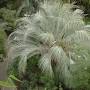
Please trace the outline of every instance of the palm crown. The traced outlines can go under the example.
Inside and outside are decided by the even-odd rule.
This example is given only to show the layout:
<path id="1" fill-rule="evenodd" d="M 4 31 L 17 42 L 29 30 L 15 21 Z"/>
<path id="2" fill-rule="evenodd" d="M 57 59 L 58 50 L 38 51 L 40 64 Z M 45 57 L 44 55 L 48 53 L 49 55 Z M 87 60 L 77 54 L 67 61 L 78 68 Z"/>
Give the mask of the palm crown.
<path id="1" fill-rule="evenodd" d="M 40 55 L 41 55 L 39 62 L 39 66 L 42 70 L 44 72 L 50 74 L 50 76 L 53 76 L 55 72 L 58 73 L 59 76 L 61 81 L 65 80 L 64 81 L 69 79 L 71 75 L 70 76 L 70 72 L 69 68 L 70 64 L 75 64 L 75 58 L 72 59 L 73 53 L 74 53 L 75 45 L 79 44 L 85 47 L 87 44 L 87 47 L 90 39 L 88 32 L 87 34 L 88 29 L 85 27 L 85 23 L 83 21 L 83 11 L 79 9 L 74 10 L 72 9 L 77 7 L 71 4 L 64 4 L 61 2 L 59 3 L 55 1 L 51 2 L 46 2 L 42 3 L 39 10 L 36 14 L 32 15 L 29 17 L 25 17 L 20 20 L 19 27 L 17 27 L 17 30 L 10 35 L 8 40 L 9 48 L 9 52 L 8 56 L 10 60 L 14 60 L 15 58 L 19 56 L 20 58 L 19 67 L 19 71 L 21 72 L 25 72 L 25 70 L 27 63 L 27 59 L 37 54 Z"/>

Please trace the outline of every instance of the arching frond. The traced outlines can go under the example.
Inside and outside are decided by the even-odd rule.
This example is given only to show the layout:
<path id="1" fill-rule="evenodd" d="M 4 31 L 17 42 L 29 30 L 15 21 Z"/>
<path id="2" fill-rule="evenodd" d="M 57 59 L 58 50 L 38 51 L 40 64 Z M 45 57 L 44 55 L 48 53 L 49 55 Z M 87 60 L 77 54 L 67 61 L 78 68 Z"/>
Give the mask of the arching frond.
<path id="1" fill-rule="evenodd" d="M 67 67 L 68 68 L 68 65 L 71 63 L 68 62 L 68 58 L 62 48 L 57 46 L 55 46 L 50 49 L 51 55 L 53 61 L 53 63 L 54 61 L 57 66 L 59 63 L 59 68 L 61 73 L 63 73 L 64 68 Z M 67 70 L 68 70 L 69 69 L 67 69 Z"/>
<path id="2" fill-rule="evenodd" d="M 50 50 L 52 61 L 53 65 L 52 63 L 53 69 L 55 69 L 55 72 L 58 76 L 59 74 L 59 77 L 60 81 L 65 83 L 67 86 L 70 85 L 71 81 L 70 82 L 71 77 L 69 69 L 70 63 L 69 59 L 66 54 L 63 50 L 62 47 L 54 46 L 50 49 Z M 68 81 L 69 79 L 69 83 Z"/>
<path id="3" fill-rule="evenodd" d="M 83 30 L 79 30 L 81 31 L 77 31 L 71 35 L 66 38 L 66 40 L 72 42 L 70 43 L 74 43 L 79 44 L 83 46 L 83 45 L 87 45 L 90 46 L 88 45 L 90 41 L 90 36 L 87 31 Z"/>
<path id="4" fill-rule="evenodd" d="M 48 72 L 50 76 L 53 76 L 53 72 L 51 62 L 51 55 L 48 53 L 44 55 L 44 57 L 43 55 L 39 61 L 39 66 L 42 70 L 43 72 L 47 73 Z"/>
<path id="5" fill-rule="evenodd" d="M 21 59 L 19 63 L 19 67 L 18 68 L 20 73 L 25 73 L 27 64 L 27 56 L 25 55 L 26 56 L 21 56 Z"/>

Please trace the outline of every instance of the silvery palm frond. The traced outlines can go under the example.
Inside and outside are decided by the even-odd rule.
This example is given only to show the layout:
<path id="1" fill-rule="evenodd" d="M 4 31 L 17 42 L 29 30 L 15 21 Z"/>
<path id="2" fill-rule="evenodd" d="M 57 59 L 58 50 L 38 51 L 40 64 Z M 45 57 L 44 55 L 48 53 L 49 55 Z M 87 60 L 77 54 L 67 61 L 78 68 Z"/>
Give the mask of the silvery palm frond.
<path id="1" fill-rule="evenodd" d="M 9 48 L 8 55 L 9 59 L 13 61 L 15 58 L 19 56 L 21 58 L 20 60 L 19 67 L 19 71 L 24 73 L 27 63 L 27 59 L 37 54 L 41 55 L 41 57 L 39 61 L 39 66 L 43 72 L 44 72 L 51 75 L 49 76 L 53 76 L 55 71 L 59 76 L 59 78 L 62 82 L 63 81 L 68 84 L 70 82 L 67 82 L 70 78 L 71 77 L 69 67 L 70 69 L 70 64 L 75 64 L 74 59 L 73 61 L 71 52 L 72 53 L 74 52 L 73 47 L 77 43 L 81 45 L 81 43 L 85 43 L 87 40 L 87 45 L 90 41 L 90 37 L 88 33 L 85 29 L 86 29 L 85 23 L 83 21 L 83 11 L 77 9 L 73 11 L 72 8 L 75 7 L 74 5 L 70 4 L 65 4 L 54 2 L 55 1 L 51 2 L 47 1 L 48 2 L 41 3 L 41 7 L 38 12 L 33 15 L 32 15 L 29 17 L 25 17 L 21 19 L 19 25 L 16 30 L 16 31 L 11 34 L 8 39 Z"/>

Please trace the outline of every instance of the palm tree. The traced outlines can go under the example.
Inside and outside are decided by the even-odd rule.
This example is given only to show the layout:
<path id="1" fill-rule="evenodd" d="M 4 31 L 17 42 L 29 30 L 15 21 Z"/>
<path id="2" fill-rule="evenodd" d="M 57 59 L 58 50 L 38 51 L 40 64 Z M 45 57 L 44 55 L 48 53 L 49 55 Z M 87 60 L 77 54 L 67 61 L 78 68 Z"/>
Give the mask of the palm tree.
<path id="1" fill-rule="evenodd" d="M 86 27 L 84 22 L 83 21 L 83 11 L 82 11 L 79 9 L 77 9 L 73 11 L 72 8 L 77 7 L 71 4 L 63 4 L 62 2 L 54 1 L 45 1 L 45 2 L 41 4 L 39 11 L 33 15 L 25 17 L 19 20 L 20 21 L 16 31 L 11 34 L 8 39 L 8 59 L 11 61 L 15 60 L 15 58 L 20 57 L 19 68 L 20 73 L 25 73 L 26 68 L 27 64 L 27 59 L 35 55 L 40 55 L 40 59 L 38 63 L 39 67 L 44 73 L 48 74 L 52 77 L 55 77 L 56 83 L 59 89 L 59 83 L 61 83 L 66 86 L 71 87 L 71 81 L 72 76 L 70 70 L 70 65 L 76 63 L 76 55 L 74 51 L 75 51 L 77 45 L 82 45 L 83 48 L 89 46 L 90 41 L 90 37 L 88 33 L 88 29 Z M 59 90 L 58 88 L 57 90 Z"/>

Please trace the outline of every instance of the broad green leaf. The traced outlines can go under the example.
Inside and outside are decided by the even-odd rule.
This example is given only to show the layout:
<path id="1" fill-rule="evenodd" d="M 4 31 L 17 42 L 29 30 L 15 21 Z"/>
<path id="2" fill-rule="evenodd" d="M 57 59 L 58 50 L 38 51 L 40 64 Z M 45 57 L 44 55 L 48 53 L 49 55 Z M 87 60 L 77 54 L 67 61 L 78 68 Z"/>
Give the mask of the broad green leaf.
<path id="1" fill-rule="evenodd" d="M 11 75 L 8 77 L 17 81 L 21 82 L 21 80 L 20 80 L 13 75 Z"/>
<path id="2" fill-rule="evenodd" d="M 5 87 L 15 87 L 13 88 L 17 87 L 12 83 L 8 81 L 0 81 L 0 86 Z"/>

